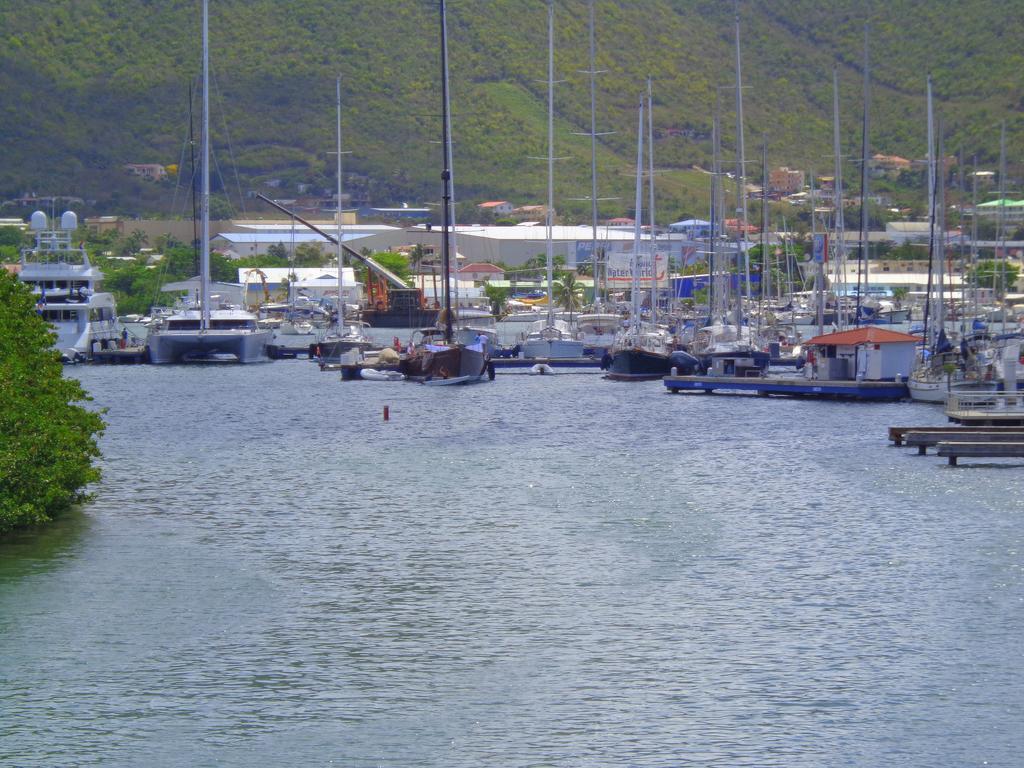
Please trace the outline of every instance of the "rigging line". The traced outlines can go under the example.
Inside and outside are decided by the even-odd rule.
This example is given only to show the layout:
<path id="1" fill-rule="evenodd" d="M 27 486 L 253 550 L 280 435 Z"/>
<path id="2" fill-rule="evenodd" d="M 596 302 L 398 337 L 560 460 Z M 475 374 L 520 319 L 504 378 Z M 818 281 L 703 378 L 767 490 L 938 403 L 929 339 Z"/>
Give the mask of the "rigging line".
<path id="1" fill-rule="evenodd" d="M 234 174 L 238 196 L 239 204 L 242 210 L 243 217 L 246 215 L 244 196 L 242 192 L 238 170 L 238 166 L 233 151 L 233 144 L 231 138 L 224 106 L 224 100 L 215 71 L 212 75 L 214 93 L 217 99 L 228 149 L 229 156 Z"/>
<path id="2" fill-rule="evenodd" d="M 178 173 L 175 178 L 175 185 L 172 193 L 171 210 L 171 215 L 178 215 L 177 204 L 178 195 L 181 188 L 181 181 L 183 177 L 183 170 L 186 166 L 186 156 L 191 138 L 190 131 L 186 128 L 182 142 L 181 151 L 179 155 Z M 189 115 L 191 112 L 192 88 L 191 79 L 188 86 L 188 96 L 190 104 L 189 111 Z"/>

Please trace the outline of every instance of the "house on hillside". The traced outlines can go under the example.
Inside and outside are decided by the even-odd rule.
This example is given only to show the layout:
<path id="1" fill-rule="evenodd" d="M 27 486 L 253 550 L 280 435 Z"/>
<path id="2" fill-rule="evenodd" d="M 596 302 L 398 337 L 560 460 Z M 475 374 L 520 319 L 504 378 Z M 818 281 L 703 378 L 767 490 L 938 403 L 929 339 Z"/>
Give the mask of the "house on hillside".
<path id="1" fill-rule="evenodd" d="M 478 211 L 489 212 L 497 216 L 503 216 L 511 214 L 515 207 L 508 201 L 489 201 L 477 204 Z"/>
<path id="2" fill-rule="evenodd" d="M 129 173 L 140 177 L 150 181 L 159 181 L 167 177 L 167 170 L 163 165 L 157 164 L 144 164 L 129 163 L 122 167 Z"/>
<path id="3" fill-rule="evenodd" d="M 785 167 L 779 167 L 769 171 L 769 191 L 774 194 L 781 195 L 790 195 L 802 191 L 804 186 L 804 172 L 800 170 L 796 170 Z"/>

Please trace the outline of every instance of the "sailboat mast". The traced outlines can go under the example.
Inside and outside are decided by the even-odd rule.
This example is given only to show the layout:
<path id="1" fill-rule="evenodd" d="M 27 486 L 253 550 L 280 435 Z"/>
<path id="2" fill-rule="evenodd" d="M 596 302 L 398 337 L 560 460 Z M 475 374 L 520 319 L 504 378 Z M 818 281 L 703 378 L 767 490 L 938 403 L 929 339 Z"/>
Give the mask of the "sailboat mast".
<path id="1" fill-rule="evenodd" d="M 766 298 L 770 303 L 771 299 L 772 278 L 767 239 L 769 226 L 768 199 L 769 173 L 768 174 L 767 134 L 764 133 L 762 147 L 762 205 L 761 228 L 761 272 L 762 276 L 761 293 L 762 300 Z"/>
<path id="2" fill-rule="evenodd" d="M 446 342 L 451 343 L 453 334 L 450 280 L 450 241 L 451 197 L 450 140 L 448 85 L 446 5 L 445 0 L 439 0 L 441 45 L 442 115 L 442 136 L 443 168 L 441 176 L 443 188 L 442 195 L 442 288 L 445 323 L 444 333 Z"/>
<path id="3" fill-rule="evenodd" d="M 925 317 L 925 338 L 926 348 L 934 350 L 936 337 L 935 324 L 939 318 L 934 287 L 934 279 L 938 272 L 936 266 L 936 171 L 935 148 L 934 111 L 932 91 L 932 79 L 930 73 L 927 78 L 926 103 L 927 131 L 927 143 L 926 162 L 927 166 L 929 239 L 928 294 L 926 298 L 927 310 Z"/>
<path id="4" fill-rule="evenodd" d="M 999 200 L 997 216 L 997 237 L 998 249 L 996 255 L 996 262 L 993 266 L 999 271 L 993 271 L 993 287 L 996 294 L 1001 289 L 1005 295 L 1006 285 L 1006 266 L 1005 227 L 1006 177 L 1007 173 L 1006 152 L 1006 126 L 1004 120 L 1001 125 L 1000 144 L 999 175 Z M 1006 334 L 1006 314 L 1005 307 L 1001 305 L 1001 333 Z"/>
<path id="5" fill-rule="evenodd" d="M 336 213 L 337 219 L 337 253 L 338 275 L 338 312 L 337 327 L 340 336 L 345 323 L 344 276 L 344 254 L 342 246 L 342 148 L 341 123 L 341 79 L 339 75 L 336 82 L 337 114 L 336 147 L 337 157 L 336 161 L 337 203 Z"/>
<path id="6" fill-rule="evenodd" d="M 718 303 L 714 309 L 717 318 L 727 314 L 731 301 L 732 284 L 730 271 L 727 266 L 731 262 L 729 258 L 720 259 L 717 250 L 718 241 L 724 229 L 724 216 L 725 194 L 722 176 L 721 149 L 721 116 L 716 98 L 716 108 L 713 120 L 713 161 L 712 172 L 713 204 L 711 228 L 712 242 L 712 259 L 715 263 L 716 269 L 712 274 L 712 280 L 717 283 L 716 294 Z"/>
<path id="7" fill-rule="evenodd" d="M 657 258 L 655 212 L 654 166 L 653 119 L 653 107 L 652 84 L 650 76 L 647 77 L 647 119 L 648 141 L 648 182 L 649 198 L 648 213 L 650 225 L 651 293 L 651 322 L 652 328 L 656 325 L 659 284 L 657 273 Z"/>
<path id="8" fill-rule="evenodd" d="M 713 320 L 716 315 L 716 304 L 719 292 L 716 287 L 717 278 L 716 271 L 716 244 L 718 231 L 717 224 L 718 211 L 719 167 L 719 160 L 718 156 L 719 142 L 718 134 L 719 128 L 717 102 L 712 123 L 712 141 L 713 153 L 711 179 L 709 221 L 708 268 L 708 308 L 709 320 Z"/>
<path id="9" fill-rule="evenodd" d="M 861 276 L 863 272 L 864 292 L 868 286 L 868 261 L 869 239 L 868 231 L 869 223 L 868 206 L 869 152 L 870 80 L 868 38 L 868 25 L 864 24 L 863 101 L 861 180 L 860 246 L 855 317 L 855 325 L 859 327 L 862 295 L 861 284 Z"/>
<path id="10" fill-rule="evenodd" d="M 554 174 L 554 9 L 553 0 L 548 0 L 547 6 L 548 36 L 548 73 L 547 158 L 548 175 L 547 183 L 546 238 L 545 249 L 546 255 L 547 299 L 548 312 L 547 321 L 549 326 L 553 324 L 554 314 L 553 275 L 553 244 L 552 233 L 554 202 L 553 182 Z"/>
<path id="11" fill-rule="evenodd" d="M 978 235 L 977 218 L 977 180 L 978 176 L 977 163 L 977 157 L 975 154 L 972 158 L 972 187 L 971 218 L 971 239 L 970 260 L 972 297 L 971 302 L 972 318 L 976 318 L 978 314 L 978 291 L 979 285 L 977 269 L 978 263 L 978 256 L 977 239 Z"/>
<path id="12" fill-rule="evenodd" d="M 823 285 L 823 263 L 815 263 L 815 281 L 814 285 L 816 310 L 817 332 L 819 336 L 824 334 L 824 308 Z M 811 225 L 812 245 L 816 239 L 818 233 L 817 226 L 817 203 L 814 168 L 809 169 L 810 181 Z"/>
<path id="13" fill-rule="evenodd" d="M 735 48 L 736 70 L 736 105 L 737 165 L 736 177 L 737 213 L 739 228 L 736 240 L 737 244 L 737 259 L 742 254 L 746 287 L 745 298 L 749 303 L 751 296 L 749 253 L 747 247 L 747 232 L 748 214 L 746 196 L 745 169 L 745 146 L 743 124 L 742 76 L 740 46 L 740 21 L 737 1 L 734 5 L 735 13 Z M 742 324 L 743 318 L 742 301 L 740 301 L 736 327 Z"/>
<path id="14" fill-rule="evenodd" d="M 834 163 L 834 179 L 833 200 L 835 212 L 834 227 L 834 257 L 836 261 L 836 274 L 840 275 L 845 284 L 846 266 L 844 204 L 839 111 L 839 95 L 838 68 L 834 66 L 833 71 L 833 141 Z M 845 326 L 844 313 L 837 304 L 836 321 L 838 330 L 843 330 Z"/>
<path id="15" fill-rule="evenodd" d="M 631 276 L 631 292 L 632 306 L 631 331 L 634 338 L 639 336 L 640 317 L 641 313 L 639 270 L 640 262 L 642 215 L 644 120 L 644 99 L 641 94 L 639 102 L 635 201 L 634 235 Z"/>
<path id="16" fill-rule="evenodd" d="M 591 128 L 590 134 L 591 142 L 591 197 L 592 231 L 591 258 L 594 287 L 594 301 L 600 306 L 603 295 L 600 282 L 601 276 L 599 265 L 597 246 L 598 212 L 597 183 L 597 166 L 596 97 L 596 53 L 595 30 L 595 7 L 594 0 L 589 2 L 589 52 L 590 106 Z"/>
<path id="17" fill-rule="evenodd" d="M 209 61 L 208 0 L 203 0 L 202 19 L 202 64 L 203 86 L 201 152 L 201 194 L 200 201 L 201 223 L 200 266 L 200 289 L 201 317 L 200 328 L 204 331 L 210 328 L 210 217 L 210 178 L 209 174 L 210 154 L 209 81 Z"/>
<path id="18" fill-rule="evenodd" d="M 938 122 L 937 132 L 936 177 L 936 240 L 938 245 L 937 252 L 937 290 L 935 319 L 936 323 L 936 338 L 941 334 L 945 326 L 945 290 L 947 249 L 945 203 L 945 181 L 944 142 L 941 117 Z"/>

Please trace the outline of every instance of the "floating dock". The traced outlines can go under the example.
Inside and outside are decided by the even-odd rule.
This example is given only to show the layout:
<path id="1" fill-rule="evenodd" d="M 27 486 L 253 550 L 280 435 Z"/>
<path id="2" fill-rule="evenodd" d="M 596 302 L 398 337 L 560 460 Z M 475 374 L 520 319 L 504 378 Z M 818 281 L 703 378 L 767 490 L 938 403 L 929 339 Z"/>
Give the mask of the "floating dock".
<path id="1" fill-rule="evenodd" d="M 112 347 L 94 350 L 90 361 L 94 364 L 118 364 L 123 365 L 149 363 L 148 348 L 144 346 L 130 346 L 124 348 Z"/>
<path id="2" fill-rule="evenodd" d="M 945 413 L 949 421 L 970 426 L 1024 426 L 1024 393 L 1017 391 L 999 391 L 995 392 L 963 393 L 950 393 L 946 400 Z"/>
<path id="3" fill-rule="evenodd" d="M 737 392 L 752 393 L 766 397 L 772 395 L 829 399 L 845 399 L 883 401 L 901 400 L 909 396 L 906 383 L 889 381 L 817 380 L 803 378 L 765 377 L 678 376 L 663 377 L 664 386 L 672 393 L 685 392 Z"/>

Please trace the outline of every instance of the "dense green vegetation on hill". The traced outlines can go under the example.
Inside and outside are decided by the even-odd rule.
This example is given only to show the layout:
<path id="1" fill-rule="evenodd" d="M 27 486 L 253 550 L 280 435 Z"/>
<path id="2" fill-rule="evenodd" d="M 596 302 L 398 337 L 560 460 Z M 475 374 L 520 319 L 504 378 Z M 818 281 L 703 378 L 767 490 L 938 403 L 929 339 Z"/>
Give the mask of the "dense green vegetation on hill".
<path id="1" fill-rule="evenodd" d="M 244 191 L 272 178 L 329 187 L 333 185 L 334 77 L 342 76 L 348 188 L 365 192 L 374 203 L 437 201 L 438 107 L 436 4 L 420 0 L 368 3 L 351 0 L 212 0 L 211 7 L 214 130 L 217 166 L 214 177 L 241 210 Z M 831 73 L 834 62 L 840 72 L 845 154 L 859 156 L 862 26 L 866 13 L 872 23 L 873 149 L 919 159 L 925 153 L 924 86 L 927 71 L 934 72 L 939 110 L 947 127 L 947 147 L 995 163 L 999 121 L 1008 120 L 1012 164 L 1024 154 L 1022 30 L 1015 5 L 994 0 L 853 2 L 834 0 L 775 0 L 741 5 L 748 155 L 766 134 L 772 163 L 823 170 L 831 168 Z M 188 89 L 199 63 L 199 0 L 53 0 L 44 13 L 33 3 L 6 3 L 0 39 L 0 85 L 6 97 L 0 120 L 6 158 L 0 169 L 0 194 L 73 194 L 97 200 L 103 211 L 187 213 L 187 195 L 172 181 L 155 184 L 127 177 L 119 168 L 126 162 L 187 163 Z M 659 208 L 665 218 L 705 210 L 709 177 L 689 167 L 709 164 L 711 115 L 716 99 L 721 98 L 728 167 L 734 142 L 732 4 L 718 0 L 598 0 L 598 130 L 615 132 L 601 138 L 600 171 L 604 213 L 627 213 L 631 207 L 636 101 L 646 75 L 654 78 Z M 456 195 L 466 201 L 498 197 L 521 203 L 543 202 L 544 164 L 527 158 L 545 154 L 545 8 L 542 0 L 450 0 Z M 557 193 L 559 209 L 584 215 L 589 187 L 589 140 L 572 134 L 589 129 L 586 1 L 558 0 L 556 9 L 558 90 Z"/>
<path id="2" fill-rule="evenodd" d="M 46 324 L 35 311 L 35 301 L 28 288 L 4 270 L 0 270 L 0 536 L 14 529 L 43 523 L 82 498 L 82 488 L 99 479 L 99 472 L 91 463 L 98 453 L 95 437 L 104 428 L 100 416 L 78 404 L 89 399 L 77 381 L 64 377 L 58 355 L 51 347 L 53 337 Z"/>

